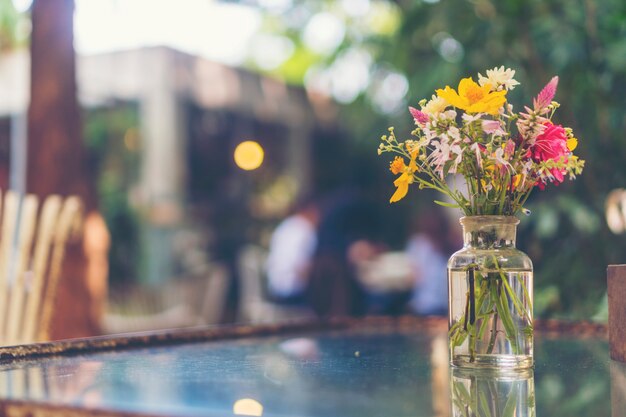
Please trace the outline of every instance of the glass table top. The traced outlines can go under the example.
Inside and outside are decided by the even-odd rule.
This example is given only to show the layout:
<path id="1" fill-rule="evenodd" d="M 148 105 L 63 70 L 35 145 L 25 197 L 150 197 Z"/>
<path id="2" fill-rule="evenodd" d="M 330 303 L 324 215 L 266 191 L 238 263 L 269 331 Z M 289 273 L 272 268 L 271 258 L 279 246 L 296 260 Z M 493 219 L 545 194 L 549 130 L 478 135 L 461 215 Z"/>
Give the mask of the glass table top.
<path id="1" fill-rule="evenodd" d="M 185 416 L 225 416 L 242 415 L 303 417 L 336 416 L 354 417 L 485 416 L 611 416 L 612 407 L 626 405 L 626 367 L 609 359 L 607 341 L 600 338 L 550 337 L 536 335 L 535 368 L 529 372 L 497 377 L 490 375 L 453 371 L 448 367 L 446 331 L 394 330 L 355 326 L 344 330 L 313 331 L 280 335 L 125 349 L 6 362 L 0 365 L 0 401 L 23 401 L 137 414 Z"/>

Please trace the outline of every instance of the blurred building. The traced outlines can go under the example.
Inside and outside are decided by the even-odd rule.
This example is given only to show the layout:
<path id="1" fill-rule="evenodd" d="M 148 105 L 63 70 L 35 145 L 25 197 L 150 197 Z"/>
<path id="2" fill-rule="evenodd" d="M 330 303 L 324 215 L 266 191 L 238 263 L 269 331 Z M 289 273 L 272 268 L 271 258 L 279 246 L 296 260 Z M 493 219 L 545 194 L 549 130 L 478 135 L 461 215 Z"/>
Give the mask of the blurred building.
<path id="1" fill-rule="evenodd" d="M 234 259 L 239 246 L 251 238 L 262 238 L 262 232 L 245 227 L 252 219 L 281 217 L 296 197 L 311 186 L 312 176 L 310 155 L 313 137 L 326 130 L 334 130 L 336 108 L 325 98 L 308 96 L 304 89 L 288 86 L 278 80 L 219 64 L 165 47 L 149 47 L 96 55 L 78 57 L 77 66 L 79 98 L 84 108 L 85 136 L 92 153 L 101 195 L 113 188 L 118 198 L 125 199 L 136 217 L 141 251 L 118 253 L 118 257 L 140 257 L 125 262 L 142 267 L 135 271 L 145 283 L 160 283 L 180 272 L 180 253 L 191 249 L 179 240 L 182 231 L 202 234 L 217 258 Z M 14 153 L 22 142 L 17 127 L 27 108 L 29 85 L 29 51 L 19 50 L 2 56 L 0 63 L 0 178 L 6 185 L 12 168 L 13 175 L 22 175 Z M 237 167 L 233 160 L 234 149 L 241 141 L 252 140 L 261 145 L 265 157 L 262 167 L 248 172 Z M 99 141 L 90 129 L 90 119 L 117 108 L 132 113 L 117 127 L 119 132 Z M 115 209 L 115 200 L 106 200 L 102 208 L 104 213 Z M 120 170 L 127 173 L 117 182 L 111 180 Z M 104 128 L 112 128 L 114 123 L 104 117 Z"/>

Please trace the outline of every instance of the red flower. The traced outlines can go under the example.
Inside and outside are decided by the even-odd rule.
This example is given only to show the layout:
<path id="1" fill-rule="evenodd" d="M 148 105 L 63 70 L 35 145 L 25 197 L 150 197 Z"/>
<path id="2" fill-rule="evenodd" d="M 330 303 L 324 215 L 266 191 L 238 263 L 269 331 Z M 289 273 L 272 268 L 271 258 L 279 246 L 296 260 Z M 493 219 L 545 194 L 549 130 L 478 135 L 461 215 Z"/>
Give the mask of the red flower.
<path id="1" fill-rule="evenodd" d="M 560 125 L 555 125 L 550 122 L 544 123 L 545 129 L 536 139 L 535 144 L 529 148 L 530 156 L 537 162 L 541 162 L 551 160 L 558 161 L 563 157 L 563 161 L 567 163 L 567 157 L 570 152 L 567 146 L 567 137 L 564 128 Z M 556 184 L 563 182 L 565 170 L 555 168 L 550 170 L 551 173 L 554 178 L 553 180 Z"/>

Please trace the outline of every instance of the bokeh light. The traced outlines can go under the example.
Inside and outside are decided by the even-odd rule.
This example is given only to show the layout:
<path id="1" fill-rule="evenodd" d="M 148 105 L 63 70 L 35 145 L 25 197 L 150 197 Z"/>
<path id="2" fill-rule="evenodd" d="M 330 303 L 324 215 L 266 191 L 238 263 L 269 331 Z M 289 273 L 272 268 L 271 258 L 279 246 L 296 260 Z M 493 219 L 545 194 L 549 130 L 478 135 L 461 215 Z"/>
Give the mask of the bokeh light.
<path id="1" fill-rule="evenodd" d="M 233 406 L 233 414 L 237 415 L 248 416 L 263 416 L 263 407 L 261 403 L 253 399 L 247 398 L 236 400 Z"/>
<path id="2" fill-rule="evenodd" d="M 29 10 L 32 5 L 32 0 L 12 0 L 13 5 L 15 8 L 19 13 L 23 13 Z"/>
<path id="3" fill-rule="evenodd" d="M 400 110 L 404 108 L 406 104 L 405 97 L 408 93 L 409 85 L 407 78 L 403 74 L 385 69 L 381 69 L 375 74 L 373 82 L 368 93 L 369 98 L 377 111 L 384 114 L 389 114 Z"/>
<path id="4" fill-rule="evenodd" d="M 265 34 L 259 34 L 251 41 L 251 52 L 252 58 L 257 66 L 263 70 L 271 70 L 277 68 L 287 60 L 292 54 L 295 48 L 293 43 L 288 37 Z"/>
<path id="5" fill-rule="evenodd" d="M 303 41 L 306 46 L 315 52 L 322 54 L 331 54 L 341 44 L 344 39 L 346 29 L 343 21 L 333 14 L 328 12 L 320 12 L 312 17 L 305 28 L 303 35 Z"/>
<path id="6" fill-rule="evenodd" d="M 238 144 L 234 152 L 234 159 L 237 166 L 244 170 L 254 170 L 258 168 L 262 165 L 264 158 L 264 150 L 259 143 L 252 141 L 245 141 Z"/>
<path id="7" fill-rule="evenodd" d="M 361 17 L 367 14 L 370 10 L 370 0 L 342 0 L 341 5 L 345 12 L 351 16 L 356 17 Z"/>
<path id="8" fill-rule="evenodd" d="M 462 44 L 448 33 L 446 32 L 439 32 L 432 37 L 432 42 L 435 48 L 444 60 L 451 63 L 457 63 L 461 62 L 465 54 Z"/>
<path id="9" fill-rule="evenodd" d="M 620 234 L 626 232 L 626 190 L 620 188 L 612 191 L 607 197 L 605 205 L 605 211 L 606 221 L 609 228 L 614 234 Z"/>
<path id="10" fill-rule="evenodd" d="M 333 65 L 328 68 L 312 67 L 307 73 L 305 79 L 305 86 L 309 90 L 321 93 L 328 96 L 332 96 L 338 102 L 344 104 L 348 104 L 352 102 L 366 89 L 370 82 L 370 69 L 373 60 L 370 54 L 364 50 L 355 48 L 351 48 L 338 56 Z"/>

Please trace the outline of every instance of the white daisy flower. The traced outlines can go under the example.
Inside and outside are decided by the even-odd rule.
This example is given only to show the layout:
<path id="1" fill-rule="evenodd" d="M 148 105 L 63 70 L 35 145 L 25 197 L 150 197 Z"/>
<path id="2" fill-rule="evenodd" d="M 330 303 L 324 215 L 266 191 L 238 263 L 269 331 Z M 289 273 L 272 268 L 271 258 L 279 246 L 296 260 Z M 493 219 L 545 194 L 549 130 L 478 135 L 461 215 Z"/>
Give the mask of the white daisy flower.
<path id="1" fill-rule="evenodd" d="M 432 116 L 436 116 L 445 110 L 449 105 L 446 100 L 442 98 L 432 94 L 432 98 L 423 106 L 422 105 L 421 111 L 427 114 Z"/>
<path id="2" fill-rule="evenodd" d="M 516 71 L 502 66 L 499 68 L 495 68 L 486 71 L 487 76 L 486 77 L 479 73 L 478 76 L 478 81 L 481 86 L 485 86 L 486 84 L 490 84 L 495 91 L 501 91 L 503 87 L 508 91 L 513 90 L 515 86 L 519 85 L 519 82 L 514 79 L 515 72 Z"/>

